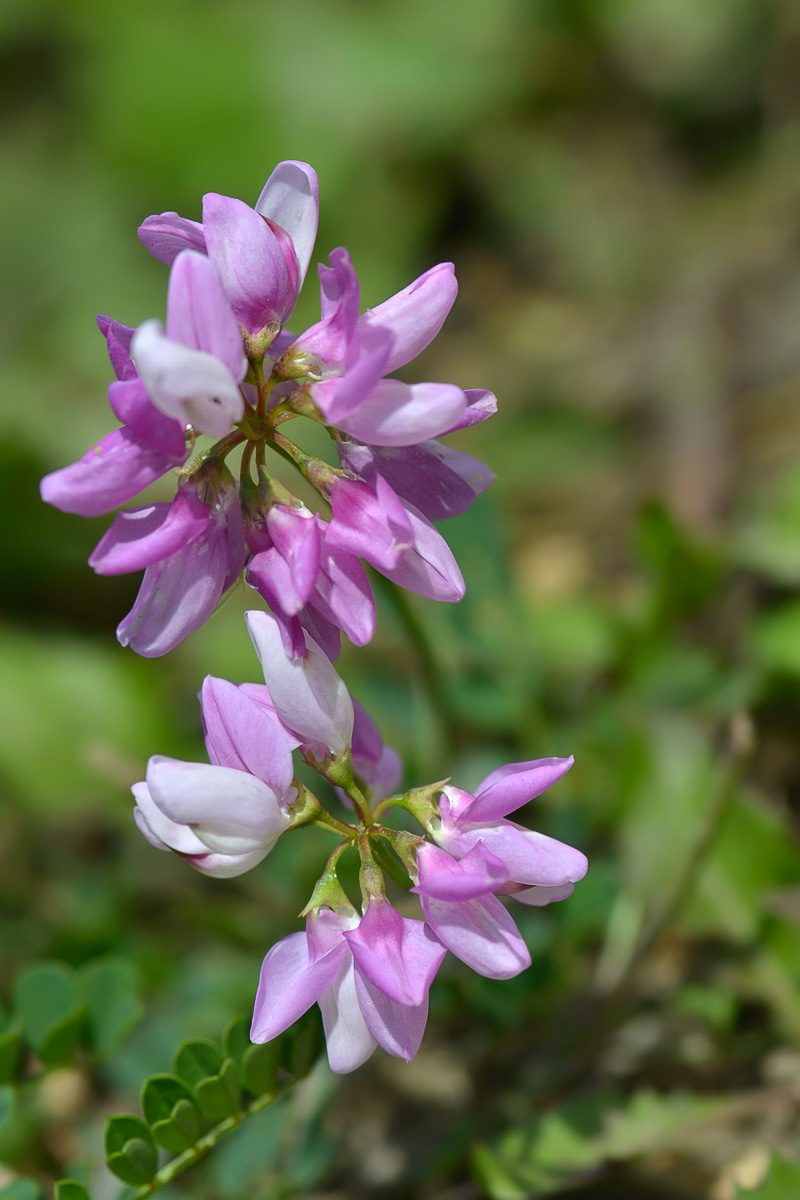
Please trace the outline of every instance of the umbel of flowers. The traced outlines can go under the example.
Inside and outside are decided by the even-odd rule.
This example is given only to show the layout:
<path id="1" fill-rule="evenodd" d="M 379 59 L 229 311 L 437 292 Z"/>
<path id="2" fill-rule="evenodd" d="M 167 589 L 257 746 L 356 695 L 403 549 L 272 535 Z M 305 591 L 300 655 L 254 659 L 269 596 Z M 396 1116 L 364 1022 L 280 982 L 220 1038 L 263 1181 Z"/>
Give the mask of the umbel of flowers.
<path id="1" fill-rule="evenodd" d="M 406 384 L 390 376 L 432 342 L 454 302 L 457 287 L 452 264 L 440 264 L 379 306 L 360 314 L 359 284 L 346 249 L 333 250 L 330 267 L 320 266 L 321 320 L 298 335 L 286 329 L 307 270 L 317 230 L 318 196 L 316 173 L 305 163 L 282 162 L 268 179 L 255 208 L 216 193 L 204 196 L 202 224 L 168 213 L 146 219 L 138 234 L 151 253 L 170 267 L 165 326 L 151 319 L 135 329 L 99 316 L 116 379 L 109 387 L 109 404 L 120 425 L 73 464 L 49 475 L 41 482 L 43 499 L 66 511 L 92 517 L 119 507 L 167 472 L 177 472 L 176 498 L 121 511 L 89 560 L 100 575 L 145 570 L 137 601 L 117 629 L 118 640 L 146 657 L 163 655 L 202 624 L 240 574 L 265 598 L 280 623 L 286 646 L 299 652 L 304 628 L 335 658 L 341 629 L 357 646 L 369 642 L 375 629 L 375 604 L 361 559 L 406 589 L 437 600 L 458 601 L 465 591 L 461 571 L 432 521 L 464 512 L 494 477 L 482 463 L 433 439 L 485 419 L 497 409 L 492 393 L 441 383 Z M 320 494 L 330 520 L 309 511 L 269 470 L 268 454 L 290 460 Z M 301 417 L 325 426 L 339 459 L 336 467 L 303 452 L 288 435 L 290 423 Z M 240 450 L 238 482 L 226 460 Z M 199 449 L 200 434 L 217 440 Z"/>
<path id="2" fill-rule="evenodd" d="M 168 213 L 146 219 L 138 234 L 149 251 L 170 267 L 165 326 L 150 319 L 135 329 L 99 316 L 115 376 L 107 398 L 120 425 L 77 461 L 42 480 L 42 497 L 68 512 L 91 516 L 117 509 L 167 472 L 178 476 L 175 497 L 119 511 L 89 560 L 101 575 L 145 570 L 138 599 L 117 630 L 118 640 L 146 657 L 164 654 L 201 625 L 241 574 L 272 610 L 247 613 L 248 628 L 263 668 L 265 684 L 237 684 L 208 676 L 200 694 L 208 763 L 188 763 L 154 755 L 135 793 L 134 819 L 147 840 L 216 878 L 234 877 L 257 865 L 283 835 L 314 823 L 338 839 L 303 911 L 305 928 L 276 943 L 264 958 L 252 1025 L 253 1041 L 268 1042 L 318 1002 L 333 1071 L 353 1071 L 377 1046 L 410 1061 L 425 1031 L 429 987 L 448 950 L 481 975 L 509 979 L 530 965 L 529 951 L 501 897 L 535 907 L 568 897 L 587 869 L 583 853 L 508 819 L 567 772 L 572 758 L 542 759 L 500 766 L 470 794 L 443 781 L 401 792 L 402 764 L 333 668 L 342 632 L 358 646 L 372 638 L 376 613 L 364 561 L 402 587 L 430 598 L 457 602 L 465 590 L 459 567 L 432 521 L 464 512 L 494 478 L 482 463 L 434 439 L 490 417 L 497 407 L 492 393 L 440 383 L 407 384 L 391 376 L 432 342 L 456 299 L 453 265 L 439 264 L 384 303 L 362 314 L 357 279 L 346 250 L 334 250 L 320 274 L 321 319 L 299 335 L 286 328 L 309 264 L 318 219 L 317 176 L 307 164 L 290 161 L 277 165 L 254 208 L 215 193 L 204 197 L 202 223 Z M 316 422 L 328 432 L 338 466 L 306 453 L 286 432 L 297 418 Z M 323 516 L 309 510 L 269 469 L 276 456 L 292 463 L 319 494 Z M 326 808 L 294 773 L 295 754 L 337 789 L 342 816 Z M 337 863 L 347 853 L 358 855 L 360 896 L 348 896 L 337 877 Z M 421 832 L 394 829 L 384 822 L 392 806 L 412 814 Z M 387 896 L 387 875 L 396 893 L 396 907 Z"/>
<path id="3" fill-rule="evenodd" d="M 332 1070 L 347 1073 L 366 1060 L 378 1044 L 391 1054 L 409 1061 L 418 1050 L 426 1025 L 429 987 L 448 950 L 480 974 L 501 980 L 515 976 L 530 964 L 529 952 L 511 915 L 498 896 L 536 907 L 568 897 L 587 869 L 583 853 L 507 818 L 566 774 L 573 760 L 553 758 L 510 764 L 495 770 L 470 794 L 441 782 L 397 794 L 401 766 L 364 710 L 354 703 L 327 656 L 307 633 L 303 653 L 295 658 L 286 652 L 276 617 L 256 610 L 247 614 L 248 629 L 263 667 L 265 685 L 236 684 L 208 677 L 200 694 L 209 764 L 186 763 L 158 756 L 149 760 L 145 781 L 134 786 L 136 823 L 152 845 L 177 853 L 203 873 L 223 877 L 241 874 L 265 858 L 279 837 L 311 823 L 329 830 L 338 840 L 304 910 L 306 927 L 272 946 L 263 963 L 250 1036 L 259 1043 L 276 1037 L 316 1002 L 320 1005 Z M 345 819 L 331 812 L 293 775 L 292 751 L 342 792 L 350 808 Z M 336 864 L 347 851 L 359 855 L 360 904 L 356 906 L 339 883 Z M 416 895 L 419 916 L 401 915 L 387 897 L 386 874 Z M 411 812 L 423 830 L 419 835 L 387 826 L 384 816 L 393 805 Z"/>

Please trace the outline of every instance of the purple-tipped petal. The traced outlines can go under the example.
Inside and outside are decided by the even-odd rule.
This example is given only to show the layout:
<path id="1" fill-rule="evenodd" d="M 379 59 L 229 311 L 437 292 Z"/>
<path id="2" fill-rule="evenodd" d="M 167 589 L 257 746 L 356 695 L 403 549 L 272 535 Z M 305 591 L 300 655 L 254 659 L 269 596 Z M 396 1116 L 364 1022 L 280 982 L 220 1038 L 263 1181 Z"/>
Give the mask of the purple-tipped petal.
<path id="1" fill-rule="evenodd" d="M 494 479 L 493 473 L 479 460 L 436 441 L 427 441 L 417 445 L 387 448 L 365 445 L 360 442 L 343 439 L 336 444 L 342 466 L 369 482 L 377 472 L 381 474 L 401 498 L 414 504 L 428 520 L 434 521 L 462 514 L 468 510 L 477 495 L 484 491 Z"/>
<path id="2" fill-rule="evenodd" d="M 417 1053 L 424 1034 L 428 1012 L 428 1000 L 427 993 L 419 1005 L 401 1005 L 389 998 L 356 967 L 355 974 L 355 989 L 359 1008 L 369 1032 L 381 1047 L 390 1054 L 410 1062 Z"/>
<path id="3" fill-rule="evenodd" d="M 296 343 L 297 351 L 316 356 L 325 362 L 328 367 L 337 366 L 342 368 L 348 360 L 348 352 L 355 333 L 360 297 L 358 281 L 348 253 L 344 248 L 336 248 L 330 255 L 331 267 L 319 266 L 322 319 L 299 336 Z"/>
<path id="4" fill-rule="evenodd" d="M 166 415 L 153 404 L 143 381 L 137 377 L 132 379 L 113 381 L 108 387 L 108 398 L 111 409 L 117 417 L 143 445 L 173 457 L 178 462 L 183 462 L 187 453 L 184 424 L 180 421 Z"/>
<path id="5" fill-rule="evenodd" d="M 94 446 L 78 461 L 44 477 L 40 486 L 42 499 L 63 511 L 85 516 L 96 516 L 108 512 L 129 500 L 183 460 L 185 453 L 179 458 L 142 444 L 130 430 L 124 428 L 113 431 Z"/>
<path id="6" fill-rule="evenodd" d="M 126 326 L 104 315 L 97 315 L 96 320 L 99 328 L 106 340 L 109 356 L 114 370 L 118 380 L 126 380 L 135 378 L 136 372 L 130 357 L 130 342 L 135 329 Z"/>
<path id="7" fill-rule="evenodd" d="M 281 240 L 262 216 L 243 202 L 210 192 L 203 199 L 203 225 L 208 253 L 219 273 L 236 320 L 251 334 L 255 334 L 271 322 L 281 322 L 293 307 L 296 296 L 296 274 L 294 281 L 290 276 Z"/>
<path id="8" fill-rule="evenodd" d="M 426 383 L 411 385 L 392 379 L 382 379 L 355 409 L 332 418 L 348 434 L 372 445 L 388 447 L 405 447 L 430 439 L 442 433 L 463 413 L 465 405 L 464 393 L 460 388 L 446 384 Z M 338 407 L 338 401 L 332 406 L 332 410 Z M 320 388 L 331 385 L 321 384 Z"/>
<path id="9" fill-rule="evenodd" d="M 265 783 L 279 795 L 287 793 L 293 777 L 292 750 L 297 743 L 279 724 L 276 714 L 252 699 L 238 686 L 224 679 L 207 676 L 200 691 L 205 740 L 212 763 L 250 773 Z"/>
<path id="10" fill-rule="evenodd" d="M 206 246 L 202 223 L 184 218 L 173 212 L 167 212 L 162 214 L 148 217 L 139 228 L 138 235 L 141 242 L 152 255 L 169 266 L 183 250 L 191 249 L 205 254 Z"/>
<path id="11" fill-rule="evenodd" d="M 358 971 L 364 974 L 380 991 L 400 1005 L 421 1005 L 446 952 L 422 921 L 401 917 L 387 901 L 371 900 L 358 928 L 343 933 L 351 949 Z"/>
<path id="12" fill-rule="evenodd" d="M 482 826 L 468 825 L 450 830 L 444 824 L 436 839 L 449 852 L 460 857 L 479 843 L 504 864 L 507 879 L 519 884 L 554 887 L 577 883 L 585 875 L 588 865 L 586 857 L 581 851 L 541 833 L 524 828 L 511 821 L 502 820 L 495 826 Z"/>
<path id="13" fill-rule="evenodd" d="M 342 550 L 365 559 L 379 570 L 386 572 L 397 565 L 403 555 L 413 544 L 412 522 L 405 508 L 391 487 L 378 475 L 370 484 L 338 478 L 331 489 L 332 520 L 326 532 L 326 546 Z"/>
<path id="14" fill-rule="evenodd" d="M 163 560 L 200 536 L 213 520 L 212 515 L 194 490 L 188 488 L 178 492 L 172 503 L 161 502 L 120 512 L 89 558 L 89 563 L 99 575 L 115 575 L 143 569 Z"/>
<path id="15" fill-rule="evenodd" d="M 170 273 L 168 293 L 166 333 L 169 338 L 189 348 L 210 354 L 222 362 L 237 382 L 246 374 L 247 364 L 243 352 L 241 334 L 215 266 L 206 256 L 187 251 L 178 256 Z"/>
<path id="16" fill-rule="evenodd" d="M 411 890 L 421 896 L 450 901 L 462 901 L 487 895 L 497 891 L 499 886 L 509 881 L 509 876 L 502 861 L 478 844 L 459 860 L 430 843 L 426 843 L 417 850 L 418 884 Z"/>
<path id="17" fill-rule="evenodd" d="M 223 590 L 227 565 L 227 541 L 224 529 L 215 522 L 206 533 L 167 559 L 147 569 L 134 607 L 117 628 L 117 641 L 145 657 L 157 657 L 168 652 L 203 623 L 214 610 Z"/>
<path id="18" fill-rule="evenodd" d="M 427 519 L 412 504 L 405 504 L 405 512 L 412 529 L 413 543 L 399 558 L 395 566 L 389 568 L 377 567 L 389 578 L 407 590 L 428 598 L 455 603 L 462 599 L 465 591 L 463 576 L 449 547 L 444 539 Z"/>
<path id="19" fill-rule="evenodd" d="M 466 408 L 457 422 L 445 432 L 451 433 L 481 422 L 493 415 L 497 410 L 497 401 L 494 394 L 484 389 L 466 389 L 465 394 L 467 402 Z"/>
<path id="20" fill-rule="evenodd" d="M 459 902 L 454 902 L 426 897 L 421 900 L 426 919 L 442 944 L 479 974 L 492 978 L 503 979 L 513 977 L 530 965 L 530 955 L 516 925 L 500 901 L 492 895 Z"/>
<path id="21" fill-rule="evenodd" d="M 573 756 L 565 758 L 548 758 L 504 765 L 488 775 L 476 789 L 473 802 L 462 814 L 462 820 L 472 823 L 492 823 L 514 811 L 538 796 L 563 777 L 573 764 Z"/>
<path id="22" fill-rule="evenodd" d="M 138 371 L 154 404 L 167 415 L 191 423 L 198 431 L 221 438 L 243 417 L 244 403 L 237 381 L 226 366 L 217 358 L 207 352 L 191 349 L 165 336 L 157 321 L 147 321 L 137 330 L 132 342 L 132 353 Z"/>
<path id="23" fill-rule="evenodd" d="M 345 945 L 312 963 L 309 959 L 307 938 L 305 932 L 298 932 L 283 939 L 272 947 L 263 961 L 255 1003 L 250 1037 L 252 1041 L 258 1043 L 268 1042 L 288 1028 L 319 999 L 335 978 L 346 952 Z"/>
<path id="24" fill-rule="evenodd" d="M 383 330 L 374 330 L 361 336 L 357 348 L 350 351 L 354 358 L 342 376 L 326 379 L 313 385 L 311 391 L 314 400 L 325 417 L 327 423 L 345 428 L 346 420 L 353 420 L 359 425 L 356 415 L 362 405 L 371 403 L 371 397 L 382 381 L 392 344 L 391 334 Z M 380 417 L 380 401 L 377 405 Z M 305 337 L 302 344 L 305 350 Z"/>
<path id="25" fill-rule="evenodd" d="M 316 173 L 308 164 L 294 160 L 285 160 L 277 165 L 268 179 L 255 206 L 255 211 L 274 222 L 288 233 L 292 241 L 299 268 L 298 291 L 306 275 L 317 233 L 319 201 L 318 196 L 318 181 Z"/>
<path id="26" fill-rule="evenodd" d="M 455 300 L 458 288 L 452 263 L 441 263 L 429 270 L 405 288 L 373 309 L 363 314 L 359 320 L 359 328 L 386 328 L 393 334 L 394 344 L 386 370 L 387 375 L 408 363 L 430 344 L 440 330 Z"/>
<path id="27" fill-rule="evenodd" d="M 374 596 L 365 572 L 357 558 L 343 550 L 328 551 L 325 543 L 315 590 L 309 602 L 316 614 L 334 626 L 342 629 L 353 644 L 360 646 L 367 644 L 374 636 L 376 615 Z M 301 618 L 305 621 L 308 614 L 307 609 Z"/>

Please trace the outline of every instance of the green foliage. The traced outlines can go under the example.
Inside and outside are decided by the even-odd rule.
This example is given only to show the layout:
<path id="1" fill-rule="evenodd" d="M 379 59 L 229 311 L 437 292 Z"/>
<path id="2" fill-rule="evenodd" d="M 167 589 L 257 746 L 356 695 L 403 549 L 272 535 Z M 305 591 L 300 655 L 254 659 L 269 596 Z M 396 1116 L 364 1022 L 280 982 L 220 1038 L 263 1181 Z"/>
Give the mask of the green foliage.
<path id="1" fill-rule="evenodd" d="M 42 1200 L 42 1190 L 39 1184 L 33 1180 L 21 1178 L 4 1187 L 0 1188 L 0 1200 Z M 78 1196 L 74 1200 L 81 1200 Z"/>
<path id="2" fill-rule="evenodd" d="M 58 963 L 40 963 L 26 969 L 17 976 L 14 985 L 14 1002 L 21 1021 L 23 1035 L 45 1063 L 61 1063 L 70 1059 L 80 1038 L 83 1013 L 75 974 L 70 968 Z"/>
<path id="3" fill-rule="evenodd" d="M 104 1142 L 108 1168 L 124 1182 L 133 1186 L 148 1183 L 156 1173 L 158 1158 L 153 1134 L 147 1124 L 138 1117 L 125 1115 L 109 1116 L 106 1124 Z"/>
<path id="4" fill-rule="evenodd" d="M 240 1018 L 230 1024 L 224 1035 L 224 1045 L 229 1056 L 237 1063 L 240 1083 L 245 1090 L 253 1096 L 258 1096 L 273 1091 L 276 1086 L 280 1046 L 277 1041 L 257 1045 L 250 1042 L 249 1034 L 250 1022 L 248 1018 Z"/>
<path id="5" fill-rule="evenodd" d="M 476 1151 L 474 1163 L 477 1176 L 493 1200 L 524 1200 L 528 1197 L 547 1196 L 577 1182 L 606 1162 L 631 1161 L 643 1156 L 667 1152 L 701 1135 L 703 1128 L 725 1113 L 726 1102 L 719 1098 L 702 1098 L 683 1093 L 660 1094 L 642 1090 L 623 1105 L 614 1104 L 613 1097 L 604 1095 L 573 1109 L 549 1113 L 530 1130 L 515 1128 L 506 1134 L 496 1149 L 481 1145 Z"/>
<path id="6" fill-rule="evenodd" d="M 149 1076 L 141 1087 L 142 1118 L 131 1115 L 109 1116 L 105 1130 L 105 1149 L 108 1168 L 126 1184 L 155 1191 L 208 1152 L 246 1120 L 262 1112 L 309 1072 L 321 1049 L 320 1023 L 315 1014 L 308 1014 L 267 1047 L 253 1046 L 246 1037 L 247 1021 L 242 1017 L 231 1023 L 223 1037 L 228 1056 L 210 1039 L 193 1039 L 178 1046 L 173 1055 L 175 1074 L 162 1073 Z M 157 1144 L 175 1157 L 158 1170 Z M 242 1085 L 250 1093 L 251 1099 L 242 1098 Z M 330 1142 L 322 1139 L 327 1155 Z M 63 1188 L 72 1181 L 61 1181 Z M 74 1199 L 65 1192 L 65 1200 Z"/>
<path id="7" fill-rule="evenodd" d="M 141 1016 L 142 1006 L 138 994 L 138 978 L 132 966 L 113 959 L 100 959 L 88 963 L 78 971 L 62 962 L 37 962 L 19 972 L 14 978 L 12 988 L 13 1012 L 0 1020 L 0 1083 L 16 1083 L 22 1078 L 26 1050 L 34 1051 L 48 1069 L 73 1061 L 78 1057 L 106 1060 L 117 1051 Z"/>
<path id="8" fill-rule="evenodd" d="M 85 1186 L 77 1180 L 69 1179 L 65 1179 L 57 1182 L 55 1186 L 55 1193 L 54 1200 L 90 1200 L 89 1194 Z"/>
<path id="9" fill-rule="evenodd" d="M 800 1164 L 787 1162 L 776 1156 L 771 1161 L 769 1170 L 763 1182 L 754 1189 L 738 1187 L 736 1193 L 736 1200 L 787 1200 L 791 1197 L 800 1194 Z"/>
<path id="10" fill-rule="evenodd" d="M 177 1077 L 165 1074 L 149 1077 L 142 1088 L 141 1104 L 145 1119 L 150 1127 L 156 1143 L 174 1154 L 180 1153 L 195 1144 L 202 1130 L 202 1117 L 200 1109 L 191 1093 Z"/>

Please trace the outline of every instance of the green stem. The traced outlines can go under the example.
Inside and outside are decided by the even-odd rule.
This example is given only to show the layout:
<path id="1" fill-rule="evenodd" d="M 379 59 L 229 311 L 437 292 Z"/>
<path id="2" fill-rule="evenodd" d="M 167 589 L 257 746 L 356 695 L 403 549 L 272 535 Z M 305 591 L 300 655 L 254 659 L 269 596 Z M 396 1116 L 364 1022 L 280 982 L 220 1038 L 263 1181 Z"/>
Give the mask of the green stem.
<path id="1" fill-rule="evenodd" d="M 245 1121 L 273 1103 L 293 1084 L 289 1084 L 279 1092 L 269 1093 L 254 1100 L 245 1109 L 222 1121 L 201 1138 L 195 1145 L 173 1159 L 160 1169 L 151 1181 L 139 1188 L 129 1195 L 129 1200 L 145 1200 L 161 1188 L 167 1185 L 206 1155 Z"/>

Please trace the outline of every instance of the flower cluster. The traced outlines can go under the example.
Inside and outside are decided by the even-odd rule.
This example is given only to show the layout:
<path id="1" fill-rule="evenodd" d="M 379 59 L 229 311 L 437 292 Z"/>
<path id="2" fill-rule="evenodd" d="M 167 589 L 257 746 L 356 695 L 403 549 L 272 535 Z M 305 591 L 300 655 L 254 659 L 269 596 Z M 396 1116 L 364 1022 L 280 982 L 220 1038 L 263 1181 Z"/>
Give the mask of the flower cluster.
<path id="1" fill-rule="evenodd" d="M 566 898 L 587 870 L 582 852 L 506 818 L 566 774 L 572 759 L 546 759 L 507 765 L 489 774 L 472 795 L 443 783 L 390 795 L 399 782 L 399 762 L 363 709 L 353 703 L 345 686 L 321 648 L 306 633 L 304 653 L 295 659 L 285 652 L 275 616 L 250 611 L 247 625 L 264 670 L 265 685 L 238 685 L 208 677 L 200 696 L 210 764 L 183 763 L 161 757 L 150 759 L 145 782 L 134 786 L 136 823 L 153 845 L 174 851 L 202 872 L 222 877 L 240 874 L 262 860 L 282 834 L 312 822 L 340 836 L 305 910 L 306 928 L 273 945 L 263 963 L 251 1035 L 259 1043 L 279 1035 L 315 1002 L 320 1003 L 332 1070 L 346 1073 L 364 1062 L 378 1044 L 393 1055 L 410 1060 L 418 1049 L 426 1024 L 428 990 L 447 950 L 482 975 L 506 980 L 528 967 L 531 958 L 513 918 L 498 897 L 507 896 L 532 906 Z M 292 750 L 339 789 L 357 819 L 355 823 L 333 815 L 292 775 Z M 386 854 L 418 903 L 421 918 L 401 915 L 386 896 Z M 361 910 L 338 883 L 337 862 L 348 849 L 360 854 Z M 379 819 L 393 804 L 413 813 L 425 832 L 421 835 L 391 829 Z"/>
<path id="2" fill-rule="evenodd" d="M 138 599 L 117 630 L 119 641 L 145 656 L 163 655 L 201 625 L 241 573 L 272 609 L 247 613 L 248 629 L 263 669 L 264 684 L 237 684 L 208 676 L 199 695 L 209 763 L 189 763 L 155 755 L 134 791 L 136 824 L 153 847 L 175 853 L 207 876 L 234 877 L 256 866 L 282 836 L 313 823 L 338 838 L 303 912 L 307 926 L 274 944 L 263 963 L 250 1036 L 258 1042 L 271 1040 L 318 1002 L 334 1072 L 353 1071 L 378 1046 L 409 1061 L 419 1048 L 427 1018 L 429 988 L 448 950 L 481 975 L 506 980 L 528 967 L 530 955 L 504 899 L 537 906 L 566 898 L 587 870 L 583 853 L 508 818 L 566 774 L 570 757 L 512 763 L 492 772 L 471 795 L 443 781 L 401 792 L 402 764 L 333 668 L 342 632 L 358 646 L 372 638 L 376 610 L 363 562 L 421 596 L 457 602 L 465 591 L 461 572 L 433 521 L 464 512 L 493 479 L 484 464 L 434 439 L 485 419 L 496 410 L 492 393 L 430 382 L 411 385 L 391 377 L 433 341 L 453 303 L 457 289 L 452 265 L 441 263 L 375 309 L 361 313 L 357 279 L 346 250 L 334 250 L 321 274 L 321 320 L 298 335 L 286 329 L 313 252 L 318 216 L 316 173 L 306 164 L 287 160 L 274 169 L 255 207 L 213 193 L 204 198 L 202 223 L 168 213 L 145 220 L 139 237 L 150 252 L 170 267 L 165 326 L 150 319 L 136 329 L 98 317 L 116 377 L 108 398 L 120 425 L 77 462 L 44 478 L 42 497 L 66 511 L 91 516 L 119 507 L 168 472 L 177 471 L 176 496 L 119 512 L 89 560 L 99 574 L 145 570 Z M 338 466 L 309 454 L 285 434 L 288 423 L 302 417 L 321 424 L 330 436 Z M 267 453 L 292 463 L 320 495 L 322 516 L 303 505 L 271 472 Z M 337 816 L 296 777 L 295 754 L 332 786 L 342 806 Z M 337 877 L 338 860 L 347 852 L 358 855 L 360 896 L 349 896 Z M 383 815 L 394 806 L 413 815 L 422 833 L 386 826 Z M 226 459 L 240 453 L 238 480 Z M 196 447 L 201 434 L 216 439 L 206 450 Z M 386 880 L 405 898 L 391 903 Z"/>
<path id="3" fill-rule="evenodd" d="M 464 512 L 494 476 L 478 461 L 433 439 L 488 418 L 497 408 L 492 393 L 441 383 L 408 384 L 390 376 L 417 356 L 437 335 L 457 295 L 452 264 L 440 264 L 374 309 L 360 314 L 359 284 L 346 249 L 333 250 L 329 266 L 320 266 L 321 320 L 297 336 L 287 329 L 312 254 L 318 219 L 317 174 L 306 163 L 287 161 L 275 167 L 255 207 L 217 193 L 204 196 L 202 223 L 168 213 L 146 219 L 138 233 L 147 250 L 170 267 L 165 326 L 151 319 L 134 329 L 103 316 L 98 318 L 116 376 L 107 398 L 120 424 L 75 463 L 44 478 L 43 499 L 66 511 L 92 517 L 119 507 L 167 472 L 177 470 L 178 488 L 173 501 L 158 501 L 119 512 L 89 559 L 98 574 L 145 571 L 137 602 L 116 630 L 119 641 L 147 657 L 163 655 L 201 625 L 242 572 L 273 609 L 288 652 L 301 654 L 304 629 L 335 659 L 342 630 L 358 646 L 371 640 L 376 608 L 362 560 L 401 586 L 426 597 L 457 602 L 465 591 L 460 569 L 432 521 Z M 267 452 L 289 459 L 320 494 L 328 519 L 311 511 L 269 472 Z M 339 458 L 336 466 L 306 453 L 286 435 L 287 423 L 301 416 L 324 425 Z M 236 450 L 241 454 L 238 482 L 226 460 Z M 199 435 L 218 439 L 198 452 Z"/>

